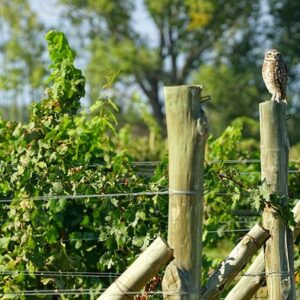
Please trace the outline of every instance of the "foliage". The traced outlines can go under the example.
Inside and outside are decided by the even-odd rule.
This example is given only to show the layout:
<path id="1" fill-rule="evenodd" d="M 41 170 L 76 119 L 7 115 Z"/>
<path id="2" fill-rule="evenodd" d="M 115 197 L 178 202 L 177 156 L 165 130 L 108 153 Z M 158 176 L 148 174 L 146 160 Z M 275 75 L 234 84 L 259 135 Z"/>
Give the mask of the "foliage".
<path id="1" fill-rule="evenodd" d="M 248 227 L 253 224 L 253 218 L 249 218 L 244 224 L 241 224 L 241 217 L 233 212 L 243 209 L 250 209 L 245 201 L 247 198 L 248 190 L 259 184 L 259 177 L 257 173 L 260 167 L 258 163 L 248 164 L 237 164 L 239 160 L 255 159 L 259 154 L 251 149 L 251 153 L 241 142 L 244 124 L 243 120 L 237 120 L 227 127 L 223 134 L 216 140 L 209 138 L 208 143 L 206 157 L 207 163 L 204 177 L 205 191 L 205 202 L 204 241 L 205 247 L 210 247 L 212 248 L 217 246 L 218 240 L 212 232 L 217 231 L 217 236 L 237 241 L 236 240 L 239 235 L 233 234 L 232 230 Z"/>
<path id="2" fill-rule="evenodd" d="M 132 159 L 126 152 L 117 150 L 112 140 L 117 139 L 115 128 L 116 122 L 114 115 L 115 105 L 109 100 L 99 100 L 90 109 L 90 113 L 82 112 L 75 116 L 80 97 L 84 94 L 84 79 L 79 71 L 73 65 L 74 54 L 61 33 L 54 31 L 47 34 L 47 38 L 52 60 L 50 80 L 53 84 L 48 89 L 48 97 L 39 104 L 33 104 L 31 119 L 27 124 L 13 123 L 1 120 L 1 175 L 0 194 L 2 198 L 13 198 L 12 204 L 1 206 L 1 232 L 0 245 L 2 269 L 14 271 L 12 275 L 1 277 L 2 291 L 14 293 L 28 289 L 38 289 L 95 288 L 100 287 L 101 279 L 88 277 L 36 276 L 34 271 L 122 271 L 134 258 L 159 232 L 165 237 L 166 219 L 161 218 L 161 212 L 166 210 L 166 197 L 147 197 L 142 195 L 138 197 L 131 196 L 102 198 L 71 199 L 65 195 L 117 194 L 125 191 L 127 193 L 144 191 L 148 188 L 155 191 L 164 182 L 163 175 L 157 171 L 156 179 L 146 180 L 135 175 L 132 165 Z M 21 271 L 28 270 L 30 274 L 25 276 Z M 57 200 L 50 196 L 60 195 Z M 44 199 L 42 195 L 51 195 Z"/>
<path id="3" fill-rule="evenodd" d="M 259 101 L 261 101 L 258 87 L 260 78 L 256 78 L 255 84 L 249 84 L 249 81 L 253 80 L 251 67 L 241 73 L 237 70 L 225 64 L 216 65 L 212 64 L 207 64 L 202 66 L 200 70 L 194 73 L 194 82 L 200 82 L 204 84 L 205 93 L 210 95 L 212 100 L 207 105 L 210 122 L 213 124 L 213 133 L 216 135 L 220 135 L 224 129 L 232 120 L 241 116 L 253 118 L 257 117 L 257 109 L 250 109 L 250 107 L 258 107 Z M 237 110 L 237 102 L 239 104 Z"/>
<path id="4" fill-rule="evenodd" d="M 48 50 L 52 63 L 49 68 L 52 70 L 48 82 L 52 82 L 52 86 L 46 90 L 50 101 L 45 101 L 46 105 L 50 106 L 50 111 L 46 111 L 48 115 L 54 112 L 60 114 L 67 113 L 74 114 L 80 106 L 80 100 L 85 94 L 85 79 L 82 75 L 81 70 L 75 68 L 73 64 L 75 57 L 75 53 L 69 46 L 65 36 L 61 33 L 55 31 L 51 31 L 46 34 L 46 39 L 48 43 Z"/>
<path id="5" fill-rule="evenodd" d="M 119 132 L 119 139 L 116 140 L 116 146 L 122 149 L 126 148 L 132 156 L 137 158 L 141 161 L 145 161 L 149 160 L 152 161 L 163 160 L 166 155 L 166 142 L 163 138 L 163 133 L 160 127 L 144 102 L 138 95 L 133 95 L 131 103 L 126 112 L 118 116 L 119 125 L 121 125 Z"/>

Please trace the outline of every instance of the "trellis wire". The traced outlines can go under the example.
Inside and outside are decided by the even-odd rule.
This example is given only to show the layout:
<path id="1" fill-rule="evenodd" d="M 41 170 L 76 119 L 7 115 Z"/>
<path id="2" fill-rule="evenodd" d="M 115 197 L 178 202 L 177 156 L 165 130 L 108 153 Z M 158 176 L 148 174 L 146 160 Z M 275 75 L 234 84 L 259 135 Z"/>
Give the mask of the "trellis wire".
<path id="1" fill-rule="evenodd" d="M 0 294 L 0 295 L 11 296 L 21 296 L 40 295 L 58 295 L 62 294 L 65 295 L 87 295 L 91 293 L 99 294 L 103 292 L 104 291 L 103 289 L 99 290 L 95 289 L 55 289 L 51 290 L 30 290 L 16 291 L 8 292 Z"/>
<path id="2" fill-rule="evenodd" d="M 39 201 L 57 200 L 66 199 L 78 199 L 99 198 L 107 198 L 128 197 L 148 196 L 163 195 L 169 195 L 173 193 L 167 190 L 163 190 L 161 191 L 147 191 L 141 192 L 121 193 L 117 193 L 99 194 L 95 194 L 65 195 L 67 194 L 61 195 L 53 195 L 31 196 L 23 196 L 21 200 L 21 198 L 4 198 L 0 199 L 0 203 L 11 203 L 12 201 L 16 202 L 20 202 L 24 200 Z M 215 193 L 215 195 L 224 195 L 229 193 Z"/>
<path id="3" fill-rule="evenodd" d="M 205 161 L 209 164 L 216 164 L 220 163 L 229 164 L 245 164 L 260 163 L 260 159 L 229 159 L 225 160 L 217 160 Z M 130 165 L 137 166 L 156 166 L 161 163 L 163 162 L 161 161 L 132 161 L 134 162 L 129 162 Z M 87 166 L 92 167 L 102 166 L 106 166 L 108 164 L 102 163 L 89 163 L 91 164 L 87 164 Z M 295 163 L 300 163 L 300 159 L 292 159 L 288 162 Z M 85 164 L 84 163 L 80 163 L 76 164 L 76 163 L 72 166 L 76 167 L 85 166 Z M 12 166 L 16 166 L 19 164 L 8 164 L 8 165 Z M 4 163 L 4 161 L 0 161 L 0 163 Z"/>
<path id="4" fill-rule="evenodd" d="M 3 276 L 8 275 L 16 275 L 33 276 L 31 275 L 42 277 L 50 276 L 57 277 L 78 277 L 83 278 L 85 277 L 90 278 L 88 277 L 95 278 L 100 278 L 117 277 L 121 275 L 121 273 L 105 272 L 87 272 L 57 271 L 29 271 L 9 270 L 3 270 L 1 271 L 0 272 L 0 276 L 3 275 Z"/>
<path id="5" fill-rule="evenodd" d="M 4 296 L 22 296 L 43 295 L 61 295 L 59 294 L 68 295 L 87 295 L 92 293 L 99 295 L 105 291 L 104 289 L 54 289 L 52 290 L 30 290 L 16 291 L 8 292 L 0 294 L 0 295 Z M 129 295 L 141 295 L 144 293 L 147 295 L 162 295 L 160 296 L 167 295 L 193 295 L 201 293 L 198 289 L 197 291 L 188 292 L 174 291 L 165 291 L 167 292 L 161 291 L 136 291 L 116 293 L 110 296 Z M 268 297 L 261 296 L 257 297 L 257 296 L 253 299 L 267 299 Z M 225 299 L 224 297 L 219 299 Z"/>
<path id="6" fill-rule="evenodd" d="M 96 194 L 85 194 L 65 195 L 67 194 L 61 195 L 53 195 L 31 196 L 24 196 L 21 198 L 4 198 L 0 199 L 0 203 L 11 203 L 12 201 L 16 202 L 20 202 L 24 200 L 39 201 L 59 200 L 66 199 L 81 199 L 98 198 L 102 199 L 106 198 L 131 197 L 147 196 L 166 195 L 172 195 L 178 193 L 175 191 L 161 190 L 163 191 L 150 191 L 122 193 L 118 193 Z M 208 195 L 206 194 L 212 193 L 217 196 L 223 196 L 227 195 L 229 196 L 233 194 L 237 194 L 251 196 L 247 193 L 236 193 L 216 192 L 207 190 L 203 195 Z"/>
<path id="7" fill-rule="evenodd" d="M 26 199 L 33 201 L 46 201 L 51 200 L 72 199 L 77 199 L 98 198 L 106 198 L 123 197 L 134 196 L 132 197 L 145 196 L 164 195 L 168 195 L 170 191 L 163 190 L 165 191 L 146 191 L 142 192 L 122 193 L 116 193 L 102 194 L 70 195 L 47 195 L 39 196 L 31 197 L 33 196 L 25 197 L 25 195 L 22 199 L 18 198 L 12 198 L 0 199 L 0 203 L 9 203 L 13 201 L 16 202 L 20 202 Z"/>
<path id="8" fill-rule="evenodd" d="M 243 228 L 239 229 L 230 229 L 210 230 L 204 232 L 210 234 L 213 233 L 224 233 L 241 232 L 247 232 L 251 230 L 251 228 Z M 63 242 L 88 241 L 97 241 L 99 240 L 98 236 L 96 239 L 96 237 L 94 238 L 78 238 L 64 239 L 59 240 Z M 44 235 L 35 235 L 34 238 L 39 237 L 44 237 Z M 296 226 L 295 228 L 300 228 L 300 226 Z"/>
<path id="9" fill-rule="evenodd" d="M 0 270 L 0 276 L 13 275 L 35 276 L 44 277 L 50 276 L 53 277 L 77 277 L 81 278 L 85 277 L 98 278 L 115 278 L 119 277 L 122 273 L 110 272 L 85 272 L 51 271 L 28 271 L 22 270 L 24 271 L 14 270 Z M 246 277 L 255 277 L 260 276 L 264 277 L 273 276 L 286 276 L 290 275 L 288 272 L 285 271 L 281 272 L 267 272 L 269 273 L 264 272 L 250 273 L 247 272 L 239 274 L 241 272 L 230 272 L 227 274 L 232 274 L 241 276 Z M 217 275 L 217 274 L 214 270 L 210 273 L 202 273 L 203 277 L 204 275 L 208 276 Z"/>
<path id="10" fill-rule="evenodd" d="M 247 232 L 252 228 L 242 228 L 242 229 L 222 230 L 224 229 L 216 230 L 211 230 L 205 232 L 209 234 L 214 233 L 223 233 L 240 232 Z M 98 236 L 96 239 L 96 237 L 94 238 L 76 238 L 66 239 L 62 239 L 59 241 L 66 242 L 85 241 L 97 241 L 99 240 Z M 37 236 L 32 236 L 35 237 L 43 237 L 43 235 L 39 235 Z M 0 272 L 1 274 L 1 270 Z"/>

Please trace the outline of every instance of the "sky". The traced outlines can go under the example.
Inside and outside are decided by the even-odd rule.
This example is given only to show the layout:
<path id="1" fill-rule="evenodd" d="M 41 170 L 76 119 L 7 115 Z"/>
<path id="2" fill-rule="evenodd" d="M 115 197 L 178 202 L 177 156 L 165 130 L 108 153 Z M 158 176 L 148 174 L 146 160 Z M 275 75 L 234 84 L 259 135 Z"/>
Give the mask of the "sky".
<path id="1" fill-rule="evenodd" d="M 63 11 L 62 6 L 58 4 L 58 0 L 29 0 L 30 4 L 37 14 L 41 21 L 49 27 L 56 28 L 60 21 L 60 16 Z M 153 24 L 149 16 L 143 6 L 143 0 L 136 0 L 136 10 L 133 16 L 133 23 L 136 24 L 135 28 L 142 34 L 148 37 L 148 41 L 154 45 L 156 40 L 157 33 L 156 32 Z"/>

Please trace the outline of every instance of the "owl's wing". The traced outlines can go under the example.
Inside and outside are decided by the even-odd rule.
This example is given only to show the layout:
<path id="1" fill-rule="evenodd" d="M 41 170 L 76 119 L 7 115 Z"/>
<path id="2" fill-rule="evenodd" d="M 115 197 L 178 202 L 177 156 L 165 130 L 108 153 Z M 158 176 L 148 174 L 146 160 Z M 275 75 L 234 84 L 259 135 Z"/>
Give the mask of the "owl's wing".
<path id="1" fill-rule="evenodd" d="M 275 85 L 280 88 L 285 88 L 287 84 L 288 80 L 288 70 L 287 66 L 283 60 L 275 67 Z"/>
<path id="2" fill-rule="evenodd" d="M 287 83 L 288 81 L 288 68 L 285 62 L 283 60 L 283 66 L 286 79 L 285 79 Z"/>
<path id="3" fill-rule="evenodd" d="M 264 62 L 262 66 L 262 77 L 264 81 L 266 80 L 267 66 L 266 62 Z"/>

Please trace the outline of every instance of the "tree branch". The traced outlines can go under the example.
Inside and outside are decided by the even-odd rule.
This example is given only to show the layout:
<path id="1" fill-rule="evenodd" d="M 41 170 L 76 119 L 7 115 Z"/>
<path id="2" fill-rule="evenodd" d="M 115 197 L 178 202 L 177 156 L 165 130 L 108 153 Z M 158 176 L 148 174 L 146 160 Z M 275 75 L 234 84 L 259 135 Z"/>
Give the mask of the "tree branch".
<path id="1" fill-rule="evenodd" d="M 164 115 L 162 111 L 162 105 L 159 98 L 158 85 L 158 81 L 152 75 L 152 79 L 150 74 L 149 76 L 148 74 L 147 82 L 150 86 L 148 88 L 142 78 L 138 75 L 136 73 L 135 77 L 138 84 L 148 99 L 150 103 L 153 110 L 154 116 L 157 122 L 164 132 L 165 126 L 164 119 Z"/>

